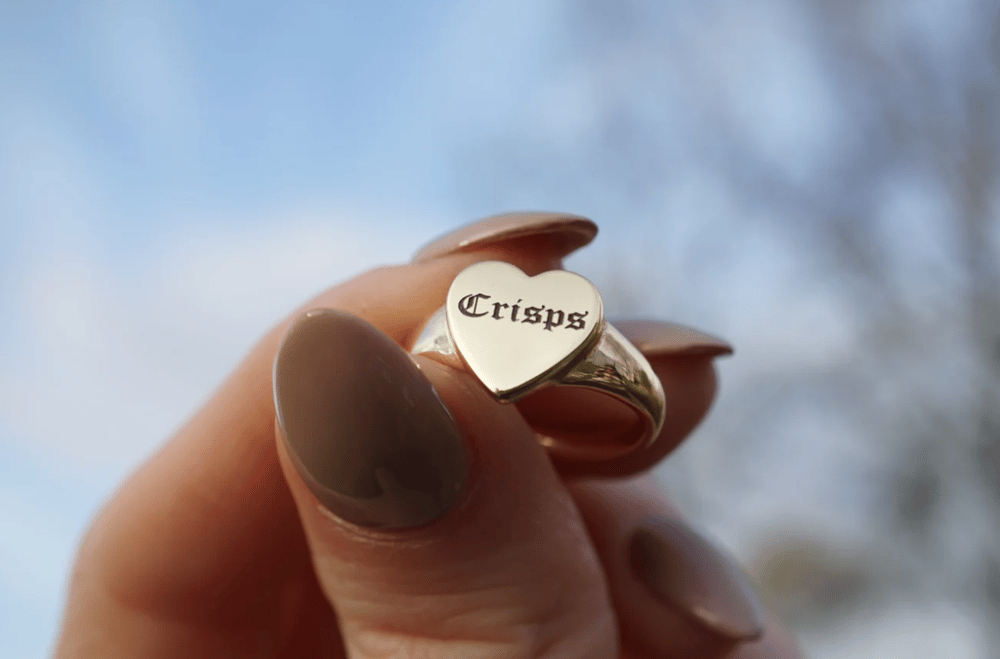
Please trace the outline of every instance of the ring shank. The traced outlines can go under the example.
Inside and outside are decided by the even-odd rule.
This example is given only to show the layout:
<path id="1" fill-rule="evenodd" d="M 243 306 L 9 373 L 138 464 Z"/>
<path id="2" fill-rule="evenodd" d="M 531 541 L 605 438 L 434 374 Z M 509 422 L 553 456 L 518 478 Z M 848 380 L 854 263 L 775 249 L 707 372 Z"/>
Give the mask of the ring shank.
<path id="1" fill-rule="evenodd" d="M 578 387 L 598 392 L 628 406 L 634 412 L 640 423 L 631 425 L 641 426 L 626 442 L 580 442 L 578 431 L 562 432 L 548 424 L 543 431 L 537 429 L 542 444 L 559 457 L 576 460 L 608 460 L 627 454 L 651 444 L 660 432 L 665 418 L 665 403 L 661 383 L 645 357 L 610 323 L 604 322 L 599 338 L 593 348 L 568 365 L 566 369 L 523 395 L 522 400 L 530 398 L 532 394 L 553 386 Z M 449 333 L 444 307 L 430 318 L 411 350 L 412 354 L 436 353 L 451 362 L 460 361 L 460 355 Z"/>

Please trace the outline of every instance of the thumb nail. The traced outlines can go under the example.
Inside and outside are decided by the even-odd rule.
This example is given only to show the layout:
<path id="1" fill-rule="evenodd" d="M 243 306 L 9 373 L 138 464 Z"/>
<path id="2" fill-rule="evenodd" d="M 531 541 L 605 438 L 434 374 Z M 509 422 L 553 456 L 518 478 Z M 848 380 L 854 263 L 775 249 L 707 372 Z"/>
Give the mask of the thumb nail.
<path id="1" fill-rule="evenodd" d="M 304 481 L 322 505 L 335 516 L 350 523 L 369 528 L 408 528 L 428 524 L 446 513 L 456 503 L 468 474 L 467 457 L 463 439 L 452 417 L 431 384 L 405 352 L 388 337 L 364 320 L 337 310 L 316 310 L 305 313 L 288 331 L 274 363 L 274 388 L 278 423 L 290 457 Z"/>
<path id="2" fill-rule="evenodd" d="M 663 517 L 650 517 L 636 529 L 631 538 L 629 556 L 633 573 L 657 602 L 685 612 L 711 631 L 734 640 L 747 641 L 757 639 L 763 632 L 763 611 L 760 603 L 742 570 L 722 552 L 680 521 Z"/>

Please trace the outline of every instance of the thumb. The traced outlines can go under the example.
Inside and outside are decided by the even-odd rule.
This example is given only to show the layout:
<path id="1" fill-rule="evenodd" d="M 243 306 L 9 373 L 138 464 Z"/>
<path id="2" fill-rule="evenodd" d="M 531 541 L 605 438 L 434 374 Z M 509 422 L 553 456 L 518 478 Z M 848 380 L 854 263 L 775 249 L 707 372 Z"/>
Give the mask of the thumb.
<path id="1" fill-rule="evenodd" d="M 608 659 L 617 655 L 618 632 L 602 570 L 578 512 L 530 428 L 512 406 L 501 406 L 465 374 L 428 360 L 414 361 L 390 339 L 364 321 L 339 311 L 312 311 L 300 319 L 285 338 L 275 363 L 275 388 L 278 416 L 279 454 L 306 533 L 318 581 L 336 611 L 348 656 L 488 657 L 492 659 L 561 656 Z"/>

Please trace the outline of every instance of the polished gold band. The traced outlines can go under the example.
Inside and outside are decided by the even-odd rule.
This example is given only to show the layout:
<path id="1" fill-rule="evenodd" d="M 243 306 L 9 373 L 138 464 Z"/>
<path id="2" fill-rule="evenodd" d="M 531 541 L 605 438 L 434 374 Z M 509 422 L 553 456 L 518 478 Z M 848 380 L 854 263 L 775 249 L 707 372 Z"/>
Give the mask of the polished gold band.
<path id="1" fill-rule="evenodd" d="M 665 414 L 664 394 L 660 382 L 648 361 L 619 331 L 603 319 L 594 340 L 559 369 L 545 379 L 505 395 L 492 392 L 503 402 L 515 402 L 541 390 L 556 385 L 585 388 L 611 397 L 625 404 L 635 412 L 641 424 L 629 441 L 605 443 L 591 441 L 581 443 L 551 430 L 539 433 L 541 442 L 557 455 L 574 460 L 604 460 L 616 458 L 649 445 L 656 439 L 663 425 Z M 445 308 L 441 307 L 428 321 L 411 350 L 412 354 L 433 354 L 447 362 L 465 364 L 449 331 Z"/>

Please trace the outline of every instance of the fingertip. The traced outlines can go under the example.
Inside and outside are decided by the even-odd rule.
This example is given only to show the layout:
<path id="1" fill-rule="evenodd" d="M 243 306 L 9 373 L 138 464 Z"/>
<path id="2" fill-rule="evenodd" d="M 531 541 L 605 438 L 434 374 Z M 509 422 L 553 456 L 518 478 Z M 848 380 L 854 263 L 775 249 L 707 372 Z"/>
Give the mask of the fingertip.
<path id="1" fill-rule="evenodd" d="M 644 319 L 634 320 L 617 319 L 612 322 L 648 359 L 675 356 L 702 357 L 714 357 L 731 355 L 735 349 L 726 341 L 716 336 L 688 326 L 677 323 Z"/>
<path id="2" fill-rule="evenodd" d="M 691 527 L 662 496 L 648 479 L 630 479 L 622 481 L 596 481 L 573 483 L 570 488 L 600 557 L 622 628 L 623 642 L 640 656 L 685 657 L 724 657 L 745 644 L 759 638 L 763 630 L 763 613 L 756 595 L 738 566 L 727 553 Z"/>
<path id="3" fill-rule="evenodd" d="M 594 222 L 584 217 L 566 213 L 522 211 L 490 216 L 461 227 L 432 241 L 420 249 L 413 258 L 414 263 L 424 262 L 454 254 L 474 252 L 488 248 L 516 248 L 518 244 L 527 245 L 526 239 L 531 239 L 534 246 L 542 249 L 553 258 L 558 260 L 590 243 L 597 234 L 598 228 Z"/>

